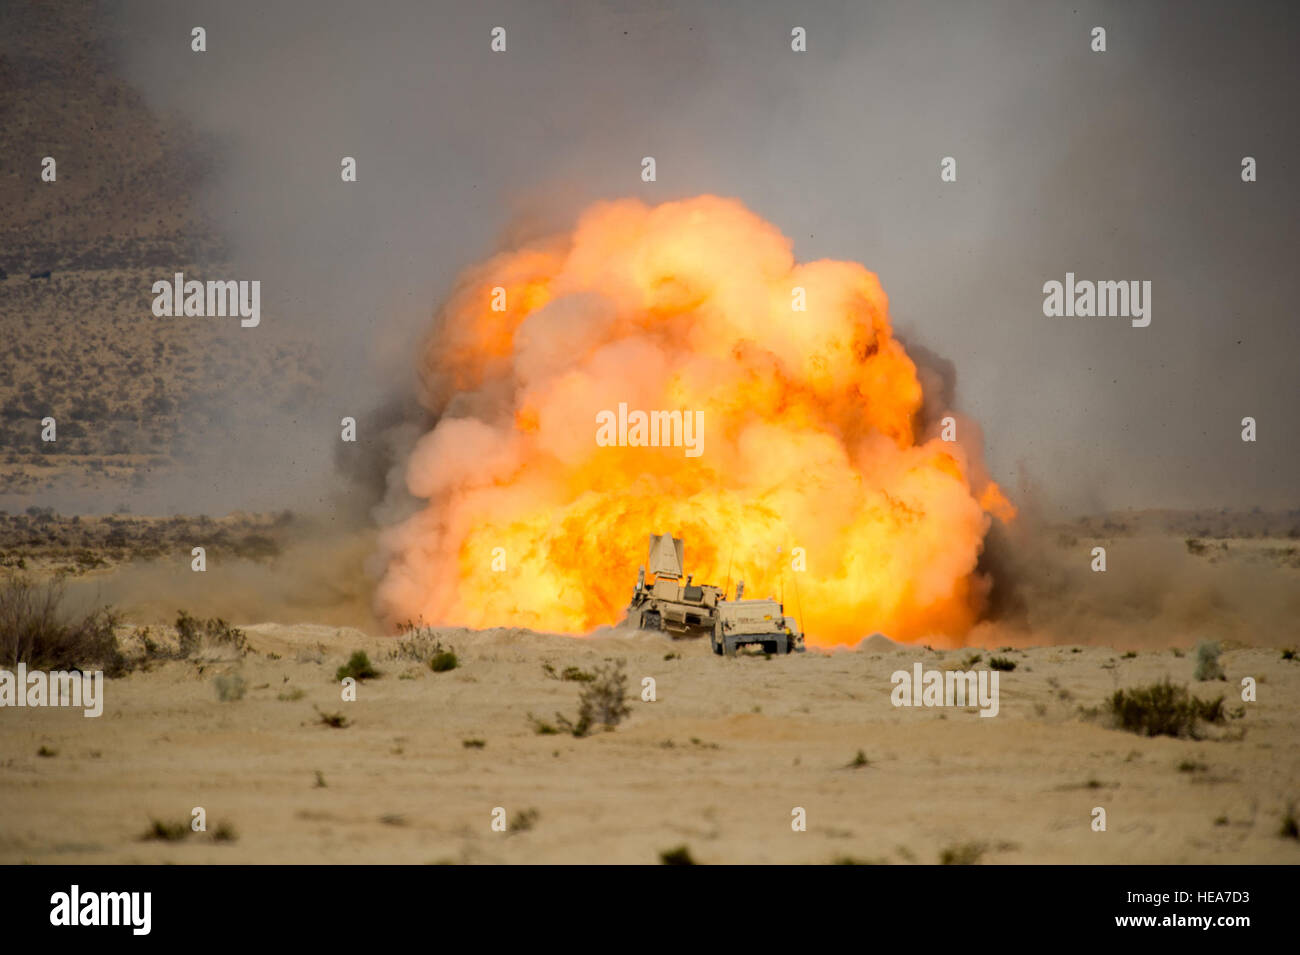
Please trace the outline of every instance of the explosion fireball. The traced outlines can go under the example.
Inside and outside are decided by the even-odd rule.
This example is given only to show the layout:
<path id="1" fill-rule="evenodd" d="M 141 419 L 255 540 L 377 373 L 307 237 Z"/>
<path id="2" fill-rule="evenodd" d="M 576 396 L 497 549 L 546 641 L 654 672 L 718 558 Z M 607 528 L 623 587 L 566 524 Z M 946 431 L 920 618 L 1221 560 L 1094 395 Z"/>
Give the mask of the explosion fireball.
<path id="1" fill-rule="evenodd" d="M 375 599 L 384 619 L 476 627 L 510 625 L 578 635 L 621 619 L 650 532 L 684 537 L 688 569 L 699 583 L 745 580 L 747 596 L 783 596 L 788 613 L 801 615 L 809 646 L 850 644 L 877 630 L 899 640 L 960 639 L 977 620 L 991 583 L 976 567 L 992 518 L 1011 519 L 1015 510 L 983 473 L 979 447 L 941 439 L 938 422 L 922 421 L 922 376 L 890 328 L 886 297 L 876 277 L 856 262 L 794 262 L 790 240 L 735 200 L 705 196 L 651 207 L 633 199 L 597 204 L 584 212 L 573 231 L 508 252 L 468 270 L 445 307 L 421 361 L 422 399 L 437 423 L 415 446 L 406 465 L 406 484 L 424 507 L 380 536 L 384 570 Z M 664 409 L 699 429 L 695 454 L 664 432 L 653 445 L 630 409 Z"/>

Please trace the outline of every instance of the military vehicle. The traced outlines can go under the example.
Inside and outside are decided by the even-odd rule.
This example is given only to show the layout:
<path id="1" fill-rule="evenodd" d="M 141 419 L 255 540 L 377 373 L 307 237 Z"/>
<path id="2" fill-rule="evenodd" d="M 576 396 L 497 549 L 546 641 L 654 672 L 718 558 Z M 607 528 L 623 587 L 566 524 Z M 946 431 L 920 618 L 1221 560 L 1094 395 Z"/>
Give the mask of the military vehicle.
<path id="1" fill-rule="evenodd" d="M 692 576 L 684 573 L 684 541 L 666 535 L 650 535 L 647 563 L 640 568 L 636 587 L 627 612 L 628 623 L 640 629 L 666 632 L 675 638 L 704 635 L 713 631 L 719 601 L 724 599 L 723 590 L 713 585 L 694 585 Z M 647 584 L 647 573 L 655 579 Z"/>
<path id="2" fill-rule="evenodd" d="M 692 576 L 685 573 L 683 540 L 666 535 L 650 535 L 647 562 L 640 568 L 636 585 L 627 613 L 627 621 L 638 629 L 665 632 L 676 638 L 707 635 L 716 654 L 734 654 L 739 646 L 757 644 L 769 653 L 804 652 L 804 640 L 794 619 L 785 615 L 782 603 L 774 599 L 744 599 L 744 582 L 738 583 L 734 602 L 727 599 L 725 590 L 709 584 L 695 585 Z"/>
<path id="3" fill-rule="evenodd" d="M 787 654 L 791 652 L 805 652 L 804 638 L 793 618 L 785 616 L 782 603 L 774 599 L 743 599 L 743 580 L 737 587 L 736 600 L 719 602 L 710 641 L 714 654 L 733 655 L 739 646 L 757 644 L 768 654 Z"/>

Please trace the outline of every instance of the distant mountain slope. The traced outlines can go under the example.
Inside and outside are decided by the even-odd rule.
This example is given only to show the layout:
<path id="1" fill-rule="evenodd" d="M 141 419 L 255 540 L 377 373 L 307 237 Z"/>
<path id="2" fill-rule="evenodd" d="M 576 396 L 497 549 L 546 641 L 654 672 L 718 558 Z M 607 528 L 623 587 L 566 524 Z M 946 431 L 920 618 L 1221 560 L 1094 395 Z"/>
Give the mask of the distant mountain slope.
<path id="1" fill-rule="evenodd" d="M 77 490 L 108 499 L 192 459 L 213 429 L 229 429 L 232 395 L 257 396 L 262 408 L 295 409 L 309 405 L 319 375 L 311 343 L 287 340 L 264 328 L 254 340 L 229 323 L 153 317 L 151 283 L 181 270 L 204 277 L 221 276 L 229 254 L 196 203 L 215 144 L 202 144 L 183 121 L 153 114 L 141 95 L 114 72 L 112 26 L 96 6 L 71 0 L 6 0 L 0 4 L 0 509 L 63 503 L 49 494 Z M 41 441 L 41 420 L 49 415 L 58 421 L 57 443 Z M 57 182 L 41 181 L 44 156 L 55 157 Z"/>

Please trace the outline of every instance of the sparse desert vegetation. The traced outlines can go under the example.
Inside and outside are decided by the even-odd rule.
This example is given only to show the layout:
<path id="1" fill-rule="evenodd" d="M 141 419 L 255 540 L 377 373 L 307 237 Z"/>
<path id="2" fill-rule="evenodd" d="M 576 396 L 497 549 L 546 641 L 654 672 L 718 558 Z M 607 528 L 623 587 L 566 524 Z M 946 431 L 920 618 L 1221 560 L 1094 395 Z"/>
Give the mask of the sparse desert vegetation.
<path id="1" fill-rule="evenodd" d="M 1200 699 L 1189 692 L 1186 687 L 1176 686 L 1167 679 L 1147 686 L 1115 691 L 1107 704 L 1107 713 L 1118 728 L 1147 736 L 1198 737 L 1201 723 L 1222 724 L 1226 718 L 1222 695 L 1210 701 Z"/>
<path id="2" fill-rule="evenodd" d="M 58 515 L 53 508 L 33 505 L 20 514 L 0 512 L 0 568 L 79 577 L 102 574 L 129 563 L 172 559 L 188 566 L 193 546 L 204 546 L 210 561 L 234 559 L 267 563 L 304 532 L 302 522 L 289 511 L 266 514 L 239 513 L 217 518 L 202 516 L 147 517 L 118 514 L 104 516 Z"/>
<path id="3" fill-rule="evenodd" d="M 111 676 L 123 671 L 126 661 L 117 642 L 116 631 L 119 620 L 110 608 L 96 608 L 77 615 L 66 608 L 64 585 L 60 578 L 36 580 L 26 575 L 7 571 L 0 579 L 0 662 L 11 667 L 22 661 L 32 668 L 51 670 L 102 669 Z"/>
<path id="4" fill-rule="evenodd" d="M 342 712 L 327 712 L 316 708 L 319 723 L 331 728 L 347 728 L 350 724 L 348 719 Z"/>
<path id="5" fill-rule="evenodd" d="M 558 673 L 550 662 L 542 662 L 543 673 L 550 678 L 566 682 L 578 682 L 581 686 L 577 718 L 572 720 L 557 711 L 554 724 L 528 713 L 528 719 L 537 735 L 554 735 L 564 732 L 578 738 L 585 737 L 598 727 L 608 731 L 612 730 L 632 712 L 627 702 L 627 680 L 623 662 L 608 660 L 590 672 L 571 665 Z"/>
<path id="6" fill-rule="evenodd" d="M 233 639 L 181 659 L 174 615 L 167 622 L 122 624 L 118 632 L 133 673 L 124 682 L 109 681 L 94 748 L 86 746 L 78 713 L 53 722 L 38 709 L 7 712 L 14 731 L 0 737 L 0 810 L 0 860 L 289 861 L 653 861 L 667 848 L 689 843 L 697 861 L 935 863 L 1078 861 L 1289 861 L 1297 840 L 1280 837 L 1289 776 L 1257 778 L 1258 745 L 1281 767 L 1297 765 L 1288 747 L 1300 719 L 1283 701 L 1300 688 L 1300 670 L 1272 649 L 1223 651 L 1232 668 L 1267 678 L 1268 693 L 1233 724 L 1249 727 L 1248 745 L 1205 740 L 1231 732 L 1198 704 L 1192 733 L 1179 683 L 1144 696 L 1162 668 L 1191 678 L 1191 662 L 1148 653 L 1112 672 L 1097 665 L 1115 655 L 1101 648 L 1006 650 L 1020 663 L 994 720 L 963 709 L 894 708 L 888 675 L 925 654 L 914 648 L 776 658 L 761 668 L 728 666 L 699 642 L 675 641 L 669 662 L 661 638 L 595 636 L 584 642 L 512 629 L 474 632 L 444 627 L 425 636 L 458 649 L 467 674 L 433 675 L 419 653 L 409 660 L 413 680 L 387 680 L 356 703 L 340 704 L 335 672 L 358 649 L 370 660 L 388 660 L 399 639 L 317 627 L 264 624 L 243 627 L 246 653 L 233 654 Z M 200 802 L 241 823 L 237 840 L 199 833 L 140 841 L 142 798 L 166 827 Z M 1089 721 L 1056 695 L 1068 685 L 1077 699 L 1110 701 L 1116 674 L 1145 668 L 1156 671 L 1121 690 L 1138 705 L 1134 733 L 1120 732 L 1105 703 Z M 1098 840 L 1078 809 L 1119 795 L 1143 829 L 1125 840 Z M 94 766 L 96 797 L 123 808 L 82 824 L 77 809 L 89 796 L 56 782 Z M 243 701 L 216 702 L 217 678 L 237 673 L 246 683 Z M 644 674 L 660 678 L 658 702 L 643 702 L 630 690 Z M 809 832 L 788 839 L 790 806 L 809 807 Z M 488 826 L 492 806 L 508 806 L 509 840 Z M 1012 818 L 1004 813 L 1007 786 L 1032 795 Z M 940 663 L 964 664 L 972 650 L 934 651 Z M 616 732 L 604 732 L 601 715 L 620 716 Z M 207 633 L 206 620 L 186 612 L 196 632 Z M 521 717 L 529 710 L 549 716 L 534 726 Z M 93 848 L 69 852 L 67 839 Z"/>
<path id="7" fill-rule="evenodd" d="M 230 625 L 220 617 L 200 620 L 181 609 L 178 614 L 175 626 L 178 642 L 178 653 L 181 658 L 188 659 L 213 651 L 229 652 L 241 657 L 247 653 L 246 633 Z"/>
<path id="8" fill-rule="evenodd" d="M 547 788 L 569 792 L 575 778 L 627 777 L 627 787 L 647 785 L 636 769 L 648 764 L 687 790 L 714 778 L 730 802 L 744 804 L 758 781 L 800 806 L 811 792 L 834 803 L 853 844 L 819 833 L 797 860 L 933 861 L 939 845 L 961 860 L 959 833 L 939 828 L 964 780 L 1015 778 L 1065 799 L 1082 789 L 1147 799 L 1147 819 L 1160 820 L 1161 807 L 1194 800 L 1205 826 L 1232 837 L 1211 851 L 1197 847 L 1197 833 L 1153 822 L 1166 841 L 1194 858 L 1255 859 L 1294 846 L 1277 814 L 1255 816 L 1245 784 L 1259 744 L 1281 759 L 1287 728 L 1300 729 L 1276 703 L 1300 693 L 1300 670 L 1286 649 L 1251 650 L 1231 641 L 1178 636 L 1190 650 L 1162 646 L 1159 653 L 1088 646 L 942 650 L 915 648 L 771 660 L 774 678 L 757 678 L 752 667 L 726 668 L 692 642 L 629 644 L 601 637 L 581 642 L 510 628 L 479 632 L 417 625 L 389 639 L 331 627 L 234 626 L 220 604 L 200 614 L 162 604 L 154 616 L 123 618 L 115 608 L 91 606 L 76 582 L 108 577 L 149 551 L 150 533 L 173 535 L 178 548 L 200 524 L 125 516 L 77 520 L 42 511 L 0 517 L 18 535 L 0 557 L 12 586 L 0 594 L 0 612 L 34 624 L 6 627 L 0 647 L 12 656 L 20 633 L 50 634 L 22 645 L 77 650 L 43 655 L 48 660 L 104 661 L 106 671 L 132 675 L 129 695 L 108 684 L 106 713 L 127 705 L 110 726 L 132 741 L 106 747 L 122 764 L 121 786 L 150 776 L 143 755 L 167 746 L 167 728 L 142 716 L 154 694 L 193 695 L 195 720 L 202 706 L 280 749 L 275 761 L 295 763 L 277 823 L 309 848 L 297 848 L 259 827 L 220 844 L 228 858 L 256 858 L 273 843 L 277 858 L 317 859 L 307 832 L 339 823 L 296 820 L 292 793 L 352 793 L 356 766 L 400 779 L 426 765 L 466 786 L 472 766 L 506 787 L 533 782 L 503 801 L 545 811 L 547 836 L 578 824 Z M 1026 732 L 1027 750 L 995 751 L 968 734 L 967 715 L 949 710 L 899 712 L 873 696 L 893 668 L 933 655 L 944 669 L 1015 666 L 1016 680 L 1002 685 L 1002 711 L 983 733 Z M 651 797 L 617 783 L 609 794 L 585 794 L 583 807 L 610 820 L 630 810 L 659 821 L 626 861 L 643 861 L 681 839 Z M 431 831 L 458 842 L 456 859 L 513 859 L 488 843 L 455 834 L 478 826 L 470 804 L 451 799 L 454 823 L 423 828 L 418 805 L 397 805 L 373 814 L 402 816 L 405 826 L 374 825 L 406 835 Z M 71 732 L 41 732 L 21 746 L 0 745 L 0 760 L 73 769 L 93 757 Z M 1219 671 L 1252 674 L 1270 687 L 1262 703 L 1227 706 L 1171 681 L 1215 674 Z M 363 675 L 387 660 L 405 664 L 382 689 L 393 700 L 341 706 L 328 685 L 341 668 Z M 237 517 L 204 523 L 211 540 L 236 549 L 238 533 L 292 536 L 295 519 Z M 710 841 L 709 861 L 755 859 L 758 816 L 724 824 L 721 842 Z M 1146 841 L 1121 850 L 1086 841 L 1071 846 L 1072 857 L 1137 861 L 1169 859 L 1174 850 Z M 0 805 L 10 818 L 43 818 L 32 793 L 75 812 L 56 792 L 14 788 L 0 774 Z M 933 824 L 877 815 L 899 786 L 927 804 Z M 829 774 L 879 796 L 869 817 L 822 789 Z M 50 858 L 38 824 L 25 824 L 3 859 Z M 654 706 L 639 702 L 618 659 L 632 660 L 632 674 L 670 677 Z M 871 758 L 854 756 L 827 727 L 864 724 L 872 733 Z M 1060 846 L 1019 838 L 1017 861 L 1059 861 Z M 1132 732 L 1142 742 L 1114 745 L 1079 742 L 1099 724 Z M 121 820 L 120 845 L 174 845 L 165 839 L 138 840 L 140 819 Z M 911 833 L 904 846 L 879 845 L 869 838 L 881 825 Z M 198 851 L 219 841 L 184 837 L 167 855 Z M 519 840 L 531 860 L 550 861 L 545 840 Z M 1232 541 L 1200 559 L 1247 559 Z M 1051 798 L 1035 811 L 1039 825 L 1066 811 Z M 1228 739 L 1248 727 L 1250 746 L 1197 742 L 1208 737 Z M 953 759 L 963 748 L 983 754 L 977 768 Z M 309 716 L 300 706 L 257 707 L 257 701 L 320 704 Z M 374 844 L 401 858 L 402 846 L 372 834 Z M 926 724 L 946 727 L 932 739 L 911 736 Z M 1103 700 L 1079 721 L 1079 700 Z M 1216 745 L 1216 753 L 1157 748 Z M 440 668 L 440 654 L 454 655 L 455 673 Z M 701 807 L 715 799 L 711 787 L 696 794 Z M 401 734 L 371 749 L 377 732 Z M 429 846 L 429 859 L 447 855 L 441 846 Z M 10 713 L 19 725 L 32 714 Z"/>
<path id="9" fill-rule="evenodd" d="M 389 658 L 397 660 L 414 661 L 427 665 L 429 669 L 436 673 L 443 673 L 456 669 L 460 663 L 453 646 L 445 645 L 434 629 L 421 624 L 406 622 L 399 627 L 399 638 L 395 648 L 389 652 Z"/>
<path id="10" fill-rule="evenodd" d="M 557 713 L 557 720 L 562 727 L 576 737 L 586 736 L 597 727 L 607 731 L 612 730 L 632 712 L 627 702 L 627 680 L 623 661 L 607 661 L 597 667 L 588 680 L 581 680 L 583 687 L 580 694 L 577 721 L 571 721 Z"/>

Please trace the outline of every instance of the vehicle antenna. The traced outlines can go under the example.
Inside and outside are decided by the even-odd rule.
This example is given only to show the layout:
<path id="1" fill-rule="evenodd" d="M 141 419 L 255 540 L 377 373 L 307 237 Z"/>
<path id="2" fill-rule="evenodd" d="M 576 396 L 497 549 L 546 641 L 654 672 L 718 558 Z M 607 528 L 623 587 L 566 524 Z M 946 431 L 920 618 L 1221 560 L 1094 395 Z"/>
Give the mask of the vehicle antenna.
<path id="1" fill-rule="evenodd" d="M 781 555 L 782 547 L 777 547 L 778 561 L 778 570 L 780 582 L 780 600 L 783 607 L 784 604 L 784 567 L 780 555 Z"/>
<path id="2" fill-rule="evenodd" d="M 796 602 L 796 610 L 798 614 L 800 633 L 805 633 L 800 600 L 797 584 L 797 571 L 792 571 L 795 575 L 792 580 Z"/>

